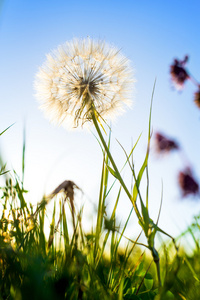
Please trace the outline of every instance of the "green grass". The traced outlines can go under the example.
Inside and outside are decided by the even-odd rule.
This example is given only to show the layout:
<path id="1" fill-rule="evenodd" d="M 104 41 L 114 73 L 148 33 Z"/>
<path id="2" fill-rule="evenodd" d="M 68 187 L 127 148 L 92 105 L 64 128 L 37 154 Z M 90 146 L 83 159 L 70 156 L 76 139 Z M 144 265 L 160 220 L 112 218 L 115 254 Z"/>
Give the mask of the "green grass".
<path id="1" fill-rule="evenodd" d="M 82 224 L 82 218 L 84 214 L 84 207 L 77 211 L 76 206 L 76 184 L 72 182 L 66 182 L 55 190 L 49 197 L 44 197 L 36 208 L 26 201 L 27 192 L 24 186 L 25 154 L 25 141 L 23 145 L 22 162 L 22 175 L 20 179 L 15 171 L 6 170 L 6 164 L 0 159 L 0 175 L 4 182 L 0 189 L 1 196 L 0 207 L 0 299 L 101 299 L 162 299 L 199 299 L 200 293 L 200 254 L 199 247 L 200 217 L 194 218 L 194 222 L 183 235 L 189 235 L 193 238 L 195 245 L 192 255 L 188 256 L 185 251 L 174 246 L 175 241 L 171 239 L 157 251 L 154 245 L 154 240 L 157 232 L 167 234 L 158 227 L 158 219 L 155 223 L 150 217 L 148 210 L 148 190 L 149 186 L 148 173 L 148 163 L 150 136 L 150 119 L 147 150 L 143 163 L 138 174 L 136 175 L 132 157 L 135 148 L 139 140 L 135 144 L 128 155 L 124 149 L 125 161 L 124 167 L 129 167 L 132 175 L 132 190 L 128 190 L 110 153 L 111 133 L 106 143 L 101 131 L 99 141 L 103 156 L 98 205 L 96 220 L 91 226 L 91 232 L 84 232 Z M 147 240 L 147 245 L 139 244 L 140 233 L 135 241 L 128 239 L 125 247 L 122 241 L 125 231 L 134 209 Z M 122 189 L 126 192 L 133 205 L 132 209 L 123 228 L 118 228 L 116 220 L 116 213 Z M 120 184 L 110 218 L 106 214 L 106 206 L 110 192 L 117 180 Z M 141 198 L 140 183 L 142 178 L 146 173 L 146 199 Z M 52 215 L 47 217 L 47 210 L 50 202 L 54 204 Z M 110 186 L 109 176 L 114 178 L 114 183 Z M 49 231 L 44 230 L 48 227 Z M 73 228 L 72 232 L 69 228 Z"/>

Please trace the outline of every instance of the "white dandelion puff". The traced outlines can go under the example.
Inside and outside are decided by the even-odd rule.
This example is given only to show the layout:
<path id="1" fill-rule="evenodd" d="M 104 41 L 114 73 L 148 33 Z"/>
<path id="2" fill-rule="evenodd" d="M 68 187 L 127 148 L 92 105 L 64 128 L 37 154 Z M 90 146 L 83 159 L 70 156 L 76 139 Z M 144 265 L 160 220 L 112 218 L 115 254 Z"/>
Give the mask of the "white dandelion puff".
<path id="1" fill-rule="evenodd" d="M 89 38 L 81 40 L 75 39 L 60 46 L 50 54 L 47 55 L 46 61 L 37 73 L 35 82 L 36 96 L 41 105 L 41 109 L 45 112 L 46 116 L 54 123 L 61 124 L 65 127 L 82 125 L 87 121 L 92 120 L 91 113 L 94 109 L 97 114 L 104 119 L 116 117 L 124 110 L 125 105 L 131 105 L 131 100 L 134 81 L 129 61 L 123 56 L 119 50 L 101 41 L 97 42 Z"/>

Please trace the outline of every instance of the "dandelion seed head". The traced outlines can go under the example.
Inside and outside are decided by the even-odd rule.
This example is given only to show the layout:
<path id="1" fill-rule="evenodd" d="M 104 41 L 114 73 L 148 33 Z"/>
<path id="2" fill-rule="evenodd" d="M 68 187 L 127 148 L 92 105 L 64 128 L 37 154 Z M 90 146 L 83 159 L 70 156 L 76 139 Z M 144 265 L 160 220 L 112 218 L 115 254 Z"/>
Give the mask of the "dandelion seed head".
<path id="1" fill-rule="evenodd" d="M 134 81 L 133 74 L 129 61 L 123 56 L 119 50 L 101 41 L 96 41 L 89 38 L 81 40 L 75 39 L 60 46 L 51 53 L 46 56 L 46 61 L 42 66 L 36 76 L 35 84 L 36 96 L 46 116 L 53 122 L 57 124 L 61 124 L 66 128 L 82 125 L 86 122 L 91 120 L 91 108 L 93 107 L 99 116 L 105 119 L 112 119 L 124 111 L 126 105 L 131 106 L 131 101 Z"/>

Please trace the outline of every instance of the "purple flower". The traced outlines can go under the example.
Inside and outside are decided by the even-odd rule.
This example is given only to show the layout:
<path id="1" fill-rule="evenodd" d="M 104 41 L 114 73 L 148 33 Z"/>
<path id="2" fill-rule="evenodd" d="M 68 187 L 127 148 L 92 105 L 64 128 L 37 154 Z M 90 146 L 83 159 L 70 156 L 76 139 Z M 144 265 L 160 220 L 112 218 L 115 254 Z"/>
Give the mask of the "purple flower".
<path id="1" fill-rule="evenodd" d="M 183 171 L 179 172 L 178 178 L 179 184 L 179 185 L 182 191 L 182 193 L 184 197 L 190 194 L 194 194 L 192 195 L 198 194 L 199 190 L 199 186 L 195 179 L 194 178 L 190 169 L 188 167 L 186 170 L 182 172 Z"/>
<path id="2" fill-rule="evenodd" d="M 170 67 L 170 72 L 172 81 L 177 89 L 182 89 L 184 86 L 185 81 L 190 78 L 189 74 L 187 72 L 184 67 L 186 63 L 188 60 L 188 56 L 185 56 L 184 60 L 183 61 L 176 59 L 175 58 L 174 62 Z"/>
<path id="3" fill-rule="evenodd" d="M 194 95 L 194 101 L 197 107 L 200 108 L 200 86 L 198 90 Z"/>
<path id="4" fill-rule="evenodd" d="M 160 133 L 156 133 L 155 135 L 155 139 L 156 149 L 158 153 L 164 153 L 169 152 L 175 149 L 179 149 L 179 147 L 177 143 L 173 140 L 171 140 L 167 138 L 163 135 Z"/>

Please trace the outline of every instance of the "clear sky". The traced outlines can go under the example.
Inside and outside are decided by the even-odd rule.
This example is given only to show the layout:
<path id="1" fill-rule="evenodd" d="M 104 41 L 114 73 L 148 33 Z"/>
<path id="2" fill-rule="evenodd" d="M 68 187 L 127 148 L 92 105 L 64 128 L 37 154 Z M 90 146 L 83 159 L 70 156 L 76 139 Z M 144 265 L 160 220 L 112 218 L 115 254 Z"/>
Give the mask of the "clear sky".
<path id="1" fill-rule="evenodd" d="M 157 79 L 153 104 L 152 125 L 154 131 L 161 131 L 178 140 L 195 172 L 196 178 L 200 181 L 199 151 L 200 147 L 200 111 L 193 103 L 193 95 L 196 89 L 189 81 L 182 92 L 178 92 L 172 88 L 169 73 L 169 67 L 175 57 L 182 59 L 185 54 L 189 54 L 188 68 L 195 77 L 200 80 L 199 68 L 200 64 L 200 49 L 199 36 L 200 20 L 199 15 L 200 5 L 199 1 L 173 0 L 165 1 L 103 0 L 99 1 L 39 0 L 33 1 L 17 0 L 13 1 L 5 0 L 0 7 L 0 105 L 1 109 L 0 132 L 15 122 L 14 126 L 0 138 L 0 150 L 9 167 L 15 169 L 20 175 L 23 132 L 24 125 L 26 129 L 26 154 L 25 187 L 30 190 L 29 198 L 36 204 L 44 193 L 49 193 L 64 180 L 73 180 L 85 193 L 84 201 L 97 204 L 101 166 L 101 151 L 97 142 L 92 134 L 84 130 L 67 131 L 60 127 L 55 127 L 45 119 L 35 99 L 33 85 L 35 74 L 45 59 L 45 55 L 62 43 L 75 37 L 82 38 L 89 36 L 96 39 L 102 39 L 118 47 L 131 60 L 136 79 L 134 105 L 112 125 L 113 141 L 112 149 L 119 166 L 123 166 L 124 154 L 114 139 L 117 138 L 128 152 L 142 131 L 142 136 L 138 147 L 135 152 L 135 163 L 138 170 L 145 154 L 151 94 L 155 78 Z M 150 205 L 152 217 L 156 218 L 159 209 L 162 180 L 163 182 L 163 206 L 160 219 L 160 226 L 176 237 L 191 222 L 192 216 L 200 212 L 200 198 L 192 198 L 182 199 L 177 184 L 177 173 L 185 166 L 176 153 L 158 159 L 152 147 L 150 162 Z M 128 215 L 131 205 L 124 195 L 119 205 L 118 220 L 123 221 Z M 129 228 L 129 236 L 134 238 L 136 219 L 133 213 Z M 109 199 L 108 210 L 112 207 L 113 199 Z"/>

